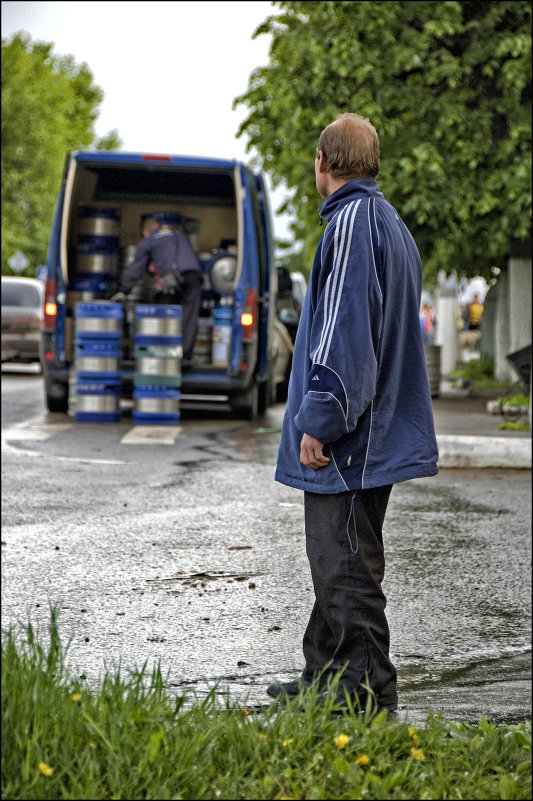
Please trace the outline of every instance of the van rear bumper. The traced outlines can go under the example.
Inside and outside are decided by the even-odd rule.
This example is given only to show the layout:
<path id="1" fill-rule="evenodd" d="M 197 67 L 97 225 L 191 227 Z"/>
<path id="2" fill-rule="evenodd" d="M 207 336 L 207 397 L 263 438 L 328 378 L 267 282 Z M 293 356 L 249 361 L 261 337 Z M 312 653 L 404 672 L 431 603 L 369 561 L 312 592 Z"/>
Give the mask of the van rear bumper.
<path id="1" fill-rule="evenodd" d="M 191 399 L 206 399 L 211 397 L 215 400 L 222 400 L 222 396 L 229 398 L 249 389 L 251 384 L 251 377 L 247 372 L 234 377 L 228 376 L 226 371 L 215 368 L 207 369 L 203 367 L 183 374 L 181 378 L 180 394 L 184 398 L 189 395 Z M 61 395 L 61 387 L 68 391 L 69 380 L 72 368 L 65 363 L 56 361 L 43 361 L 43 373 L 49 391 L 53 394 L 55 387 Z M 121 398 L 133 398 L 134 380 L 134 369 L 120 369 L 121 385 Z"/>

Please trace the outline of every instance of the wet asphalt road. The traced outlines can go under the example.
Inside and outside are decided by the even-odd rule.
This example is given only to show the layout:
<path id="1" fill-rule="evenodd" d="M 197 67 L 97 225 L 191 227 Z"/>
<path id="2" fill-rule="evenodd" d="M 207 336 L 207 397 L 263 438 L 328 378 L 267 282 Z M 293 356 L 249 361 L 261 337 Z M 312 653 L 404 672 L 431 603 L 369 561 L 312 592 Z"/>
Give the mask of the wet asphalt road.
<path id="1" fill-rule="evenodd" d="M 302 493 L 272 481 L 283 408 L 277 405 L 258 423 L 237 422 L 222 412 L 199 413 L 183 410 L 181 429 L 170 445 L 156 442 L 156 432 L 140 444 L 127 444 L 134 426 L 127 410 L 118 424 L 77 424 L 67 416 L 45 414 L 40 376 L 3 371 L 2 380 L 2 628 L 29 619 L 45 634 L 51 603 L 60 607 L 59 627 L 64 642 L 70 641 L 67 662 L 72 672 L 94 686 L 105 669 L 126 672 L 146 664 L 150 671 L 158 662 L 172 692 L 192 691 L 201 696 L 214 686 L 234 700 L 261 705 L 269 702 L 265 689 L 272 680 L 294 678 L 302 668 L 301 640 L 313 598 L 304 542 Z M 392 656 L 398 669 L 401 714 L 421 724 L 429 708 L 456 720 L 515 722 L 531 718 L 531 476 L 529 470 L 488 470 L 442 470 L 436 478 L 406 482 L 394 487 L 384 528 L 387 560 L 386 589 Z"/>

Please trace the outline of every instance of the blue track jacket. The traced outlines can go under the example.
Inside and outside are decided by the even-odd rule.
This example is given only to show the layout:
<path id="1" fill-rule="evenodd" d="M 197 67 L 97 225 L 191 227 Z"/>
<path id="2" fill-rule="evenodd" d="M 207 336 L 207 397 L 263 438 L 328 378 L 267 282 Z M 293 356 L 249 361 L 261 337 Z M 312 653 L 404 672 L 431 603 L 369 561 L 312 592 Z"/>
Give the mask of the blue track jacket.
<path id="1" fill-rule="evenodd" d="M 385 200 L 374 179 L 352 179 L 328 197 L 319 210 L 328 223 L 317 250 L 297 334 L 275 479 L 292 487 L 320 494 L 328 494 L 376 487 L 436 474 L 438 454 L 429 385 L 419 321 L 422 275 L 421 262 L 414 240 L 394 208 Z M 328 466 L 315 470 L 300 463 L 300 442 L 304 432 L 325 443 L 324 452 L 330 459 Z"/>
<path id="2" fill-rule="evenodd" d="M 134 261 L 127 267 L 122 278 L 121 291 L 127 294 L 142 278 L 145 271 L 152 262 L 161 277 L 173 271 L 175 264 L 178 272 L 195 271 L 202 270 L 186 235 L 178 231 L 173 231 L 166 227 L 162 227 L 140 241 L 136 249 Z"/>

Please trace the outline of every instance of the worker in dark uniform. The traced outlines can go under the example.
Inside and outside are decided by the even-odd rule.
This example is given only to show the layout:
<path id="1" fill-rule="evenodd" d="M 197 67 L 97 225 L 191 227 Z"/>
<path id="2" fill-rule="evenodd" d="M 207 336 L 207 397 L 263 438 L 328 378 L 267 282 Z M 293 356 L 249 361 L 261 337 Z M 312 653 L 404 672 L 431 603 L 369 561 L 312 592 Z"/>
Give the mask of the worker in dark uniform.
<path id="1" fill-rule="evenodd" d="M 188 369 L 191 365 L 201 299 L 201 288 L 203 279 L 201 268 L 187 237 L 182 233 L 161 225 L 156 217 L 148 217 L 143 221 L 142 238 L 137 247 L 134 260 L 126 269 L 122 277 L 120 291 L 110 299 L 115 302 L 124 302 L 128 293 L 142 280 L 145 271 L 152 273 L 154 280 L 152 303 L 177 304 L 182 305 L 182 340 L 183 350 L 182 369 Z"/>

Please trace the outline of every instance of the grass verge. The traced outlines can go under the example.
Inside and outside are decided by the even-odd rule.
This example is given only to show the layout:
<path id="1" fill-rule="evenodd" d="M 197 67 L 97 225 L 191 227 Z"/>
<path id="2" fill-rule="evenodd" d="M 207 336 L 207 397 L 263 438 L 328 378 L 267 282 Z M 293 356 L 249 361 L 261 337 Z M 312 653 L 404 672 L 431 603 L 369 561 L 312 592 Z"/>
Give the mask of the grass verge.
<path id="1" fill-rule="evenodd" d="M 43 645 L 30 622 L 18 633 L 12 626 L 2 637 L 2 798 L 7 799 L 508 799 L 531 799 L 531 723 L 503 726 L 482 721 L 477 725 L 453 723 L 429 713 L 423 729 L 398 720 L 387 720 L 386 713 L 348 711 L 333 716 L 332 703 L 318 704 L 315 691 L 285 704 L 268 706 L 259 714 L 240 705 L 222 702 L 214 689 L 203 701 L 168 695 L 160 670 L 106 675 L 95 692 L 87 691 L 65 669 L 65 653 L 58 634 L 56 611 L 52 610 L 48 643 Z"/>
<path id="2" fill-rule="evenodd" d="M 509 382 L 496 380 L 493 375 L 494 369 L 493 361 L 489 360 L 474 359 L 467 362 L 458 362 L 456 368 L 450 371 L 450 377 L 454 379 L 464 387 L 470 387 L 480 389 L 506 389 L 510 386 Z"/>

